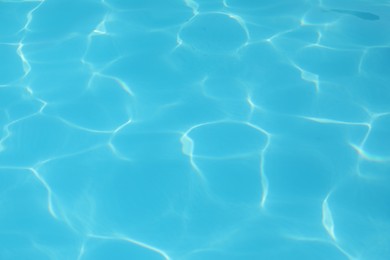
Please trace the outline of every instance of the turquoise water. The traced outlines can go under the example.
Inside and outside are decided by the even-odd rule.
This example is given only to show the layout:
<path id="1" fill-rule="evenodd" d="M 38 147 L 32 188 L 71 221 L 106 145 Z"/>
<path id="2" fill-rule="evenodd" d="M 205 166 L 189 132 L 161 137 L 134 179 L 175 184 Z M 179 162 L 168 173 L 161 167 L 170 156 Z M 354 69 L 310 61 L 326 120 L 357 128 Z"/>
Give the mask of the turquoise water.
<path id="1" fill-rule="evenodd" d="M 390 260 L 390 1 L 386 0 L 257 0 L 36 0 L 0 0 L 0 259 L 76 259 L 80 260 L 123 259 L 254 260 L 337 259 Z"/>

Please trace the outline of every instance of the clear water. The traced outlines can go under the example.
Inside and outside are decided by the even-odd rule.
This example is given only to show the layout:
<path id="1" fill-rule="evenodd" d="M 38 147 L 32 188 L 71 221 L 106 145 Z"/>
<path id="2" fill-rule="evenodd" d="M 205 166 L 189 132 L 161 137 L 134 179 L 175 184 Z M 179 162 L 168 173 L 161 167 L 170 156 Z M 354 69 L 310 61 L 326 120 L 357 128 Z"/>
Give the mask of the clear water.
<path id="1" fill-rule="evenodd" d="M 386 0 L 295 0 L 217 0 L 40 0 L 0 0 L 0 259 L 186 259 L 190 260 L 323 259 L 351 259 L 390 260 L 390 2 Z"/>

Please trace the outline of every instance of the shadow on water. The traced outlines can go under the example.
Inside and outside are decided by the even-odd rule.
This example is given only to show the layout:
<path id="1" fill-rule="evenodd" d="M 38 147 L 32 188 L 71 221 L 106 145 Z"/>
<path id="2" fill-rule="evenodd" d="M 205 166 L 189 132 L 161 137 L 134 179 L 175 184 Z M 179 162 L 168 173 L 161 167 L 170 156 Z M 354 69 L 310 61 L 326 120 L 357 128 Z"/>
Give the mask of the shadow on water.
<path id="1" fill-rule="evenodd" d="M 336 9 L 329 9 L 331 10 L 326 10 L 326 11 L 338 13 L 352 15 L 357 17 L 361 19 L 373 21 L 381 19 L 380 18 L 379 16 L 368 12 L 364 12 L 348 10 Z"/>

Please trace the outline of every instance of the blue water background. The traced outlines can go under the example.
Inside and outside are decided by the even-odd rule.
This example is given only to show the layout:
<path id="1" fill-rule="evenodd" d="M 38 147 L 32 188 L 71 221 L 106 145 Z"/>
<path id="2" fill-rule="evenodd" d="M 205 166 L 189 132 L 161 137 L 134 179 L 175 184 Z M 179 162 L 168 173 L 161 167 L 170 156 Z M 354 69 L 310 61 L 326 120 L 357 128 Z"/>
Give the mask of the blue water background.
<path id="1" fill-rule="evenodd" d="M 337 259 L 390 260 L 390 2 L 386 0 L 251 0 L 0 0 L 0 259 L 76 259 L 80 260 L 121 259 L 256 260 Z"/>

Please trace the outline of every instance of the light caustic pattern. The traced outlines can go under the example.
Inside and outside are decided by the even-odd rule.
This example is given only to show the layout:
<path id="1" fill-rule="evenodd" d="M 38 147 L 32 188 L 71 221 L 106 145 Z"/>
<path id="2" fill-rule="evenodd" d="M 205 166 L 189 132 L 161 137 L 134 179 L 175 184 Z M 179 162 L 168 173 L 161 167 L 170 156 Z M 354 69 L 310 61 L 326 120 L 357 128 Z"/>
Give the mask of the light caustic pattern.
<path id="1" fill-rule="evenodd" d="M 344 1 L 322 0 L 295 1 L 203 0 L 164 1 L 78 0 L 0 0 L 0 213 L 0 259 L 378 259 L 390 259 L 390 218 L 388 204 L 390 197 L 390 6 L 388 1 Z"/>

